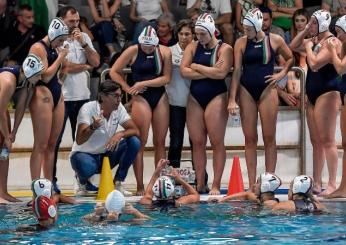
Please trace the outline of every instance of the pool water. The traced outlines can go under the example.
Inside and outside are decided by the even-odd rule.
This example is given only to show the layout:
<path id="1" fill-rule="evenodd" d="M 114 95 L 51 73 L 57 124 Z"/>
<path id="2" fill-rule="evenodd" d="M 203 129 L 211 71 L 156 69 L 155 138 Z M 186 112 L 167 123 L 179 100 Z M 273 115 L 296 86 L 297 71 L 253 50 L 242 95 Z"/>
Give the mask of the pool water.
<path id="1" fill-rule="evenodd" d="M 64 205 L 59 207 L 59 221 L 53 228 L 43 231 L 24 231 L 18 228 L 28 224 L 35 224 L 36 220 L 29 210 L 23 210 L 23 206 L 0 206 L 0 244 L 10 243 L 33 244 L 47 243 L 52 244 L 159 244 L 220 244 L 236 242 L 242 244 L 272 243 L 283 244 L 306 244 L 318 242 L 322 243 L 329 242 L 340 244 L 346 244 L 346 202 L 331 202 L 326 204 L 330 213 L 317 215 L 273 215 L 267 210 L 261 210 L 255 205 L 244 202 L 234 202 L 225 204 L 206 204 L 194 205 L 166 210 L 155 209 L 134 205 L 139 209 L 153 218 L 149 221 L 131 222 L 129 216 L 125 215 L 121 217 L 124 222 L 110 223 L 106 225 L 89 223 L 80 218 L 93 210 L 94 205 L 89 203 L 72 206 Z"/>

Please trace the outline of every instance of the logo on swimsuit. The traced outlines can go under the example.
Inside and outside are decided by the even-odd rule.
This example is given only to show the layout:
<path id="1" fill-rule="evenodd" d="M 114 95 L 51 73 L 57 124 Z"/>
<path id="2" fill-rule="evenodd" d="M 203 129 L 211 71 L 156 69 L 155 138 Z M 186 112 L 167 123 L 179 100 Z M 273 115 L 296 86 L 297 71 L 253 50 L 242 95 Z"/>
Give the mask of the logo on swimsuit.
<path id="1" fill-rule="evenodd" d="M 149 59 L 153 59 L 155 57 L 153 56 L 148 56 L 145 58 Z"/>
<path id="2" fill-rule="evenodd" d="M 211 52 L 204 52 L 205 55 L 211 55 Z"/>
<path id="3" fill-rule="evenodd" d="M 262 45 L 254 45 L 254 48 L 262 48 Z"/>

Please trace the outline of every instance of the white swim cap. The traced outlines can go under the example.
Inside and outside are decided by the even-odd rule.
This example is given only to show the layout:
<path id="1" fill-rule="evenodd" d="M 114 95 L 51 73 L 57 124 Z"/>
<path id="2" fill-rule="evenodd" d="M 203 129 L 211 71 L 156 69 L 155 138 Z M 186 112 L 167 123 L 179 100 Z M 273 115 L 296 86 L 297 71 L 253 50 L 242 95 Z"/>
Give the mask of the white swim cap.
<path id="1" fill-rule="evenodd" d="M 329 26 L 331 22 L 331 17 L 330 12 L 329 12 L 325 10 L 318 10 L 312 14 L 312 17 L 315 17 L 317 21 L 318 25 L 318 33 L 321 33 L 329 30 Z"/>
<path id="2" fill-rule="evenodd" d="M 35 198 L 40 196 L 44 196 L 48 198 L 51 198 L 52 194 L 52 185 L 51 181 L 45 178 L 40 178 L 33 181 L 31 187 L 33 194 Z"/>
<path id="3" fill-rule="evenodd" d="M 346 15 L 345 15 L 341 17 L 336 21 L 335 26 L 339 27 L 340 28 L 345 32 L 346 32 Z"/>
<path id="4" fill-rule="evenodd" d="M 262 173 L 259 178 L 260 184 L 260 192 L 263 193 L 269 192 L 273 192 L 278 189 L 281 185 L 281 179 L 277 176 L 274 174 L 267 172 L 263 173 Z"/>
<path id="5" fill-rule="evenodd" d="M 29 54 L 24 61 L 22 67 L 25 77 L 28 79 L 42 72 L 44 68 L 43 64 L 42 63 L 41 58 L 34 54 Z"/>
<path id="6" fill-rule="evenodd" d="M 173 196 L 175 188 L 170 177 L 166 176 L 160 176 L 156 181 L 152 189 L 155 196 L 159 199 L 167 199 L 172 196 Z"/>
<path id="7" fill-rule="evenodd" d="M 201 29 L 208 32 L 211 37 L 213 37 L 215 34 L 215 29 L 216 31 L 215 24 L 214 20 L 210 14 L 205 13 L 201 15 L 200 15 L 197 20 L 195 24 L 195 28 L 200 29 Z"/>
<path id="8" fill-rule="evenodd" d="M 105 203 L 105 207 L 106 209 L 109 213 L 112 212 L 122 213 L 122 211 L 125 206 L 125 200 L 124 196 L 120 191 L 116 190 L 114 190 L 108 194 Z"/>
<path id="9" fill-rule="evenodd" d="M 262 30 L 263 19 L 263 15 L 261 11 L 257 8 L 256 8 L 249 10 L 243 20 L 243 24 L 248 26 L 252 26 L 255 28 L 256 32 L 258 32 Z"/>
<path id="10" fill-rule="evenodd" d="M 292 190 L 292 194 L 306 194 L 310 191 L 313 186 L 313 181 L 311 177 L 306 175 L 302 175 L 295 177 L 293 180 Z"/>
<path id="11" fill-rule="evenodd" d="M 148 27 L 145 27 L 138 38 L 138 42 L 141 44 L 146 45 L 151 45 L 156 46 L 159 44 L 159 40 L 156 33 L 155 29 L 151 26 L 146 26 Z"/>
<path id="12" fill-rule="evenodd" d="M 58 18 L 54 18 L 51 22 L 48 29 L 48 38 L 50 42 L 52 42 L 56 39 L 62 36 L 67 35 L 69 34 L 69 30 L 65 23 L 64 23 L 62 19 Z"/>

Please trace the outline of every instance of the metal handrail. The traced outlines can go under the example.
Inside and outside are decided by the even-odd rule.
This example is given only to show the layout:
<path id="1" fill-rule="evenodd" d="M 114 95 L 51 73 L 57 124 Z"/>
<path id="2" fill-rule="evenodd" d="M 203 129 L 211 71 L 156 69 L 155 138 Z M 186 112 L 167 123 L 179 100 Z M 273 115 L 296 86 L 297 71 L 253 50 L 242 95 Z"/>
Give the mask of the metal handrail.
<path id="1" fill-rule="evenodd" d="M 300 109 L 299 107 L 300 115 L 300 140 L 299 144 L 300 148 L 300 174 L 306 174 L 306 128 L 305 121 L 306 117 L 305 98 L 305 83 L 306 77 L 305 72 L 302 68 L 298 67 L 293 67 L 289 70 L 292 71 L 296 72 L 299 74 L 300 84 Z M 101 73 L 100 77 L 100 81 L 101 83 L 105 81 L 106 74 L 107 75 L 110 71 L 110 69 L 106 69 Z M 128 74 L 132 72 L 130 68 L 124 68 L 123 71 L 124 74 Z M 282 67 L 275 67 L 273 71 L 277 72 L 282 70 Z M 230 74 L 234 71 L 231 69 Z M 283 110 L 281 109 L 279 108 L 279 110 Z"/>

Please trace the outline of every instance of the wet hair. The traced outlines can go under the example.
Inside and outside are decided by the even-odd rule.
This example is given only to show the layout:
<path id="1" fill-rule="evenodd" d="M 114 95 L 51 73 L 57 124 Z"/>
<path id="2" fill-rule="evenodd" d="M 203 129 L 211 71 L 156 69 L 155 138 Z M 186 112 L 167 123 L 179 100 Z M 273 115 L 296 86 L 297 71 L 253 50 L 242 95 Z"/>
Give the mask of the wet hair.
<path id="1" fill-rule="evenodd" d="M 176 27 L 177 33 L 181 31 L 182 29 L 182 28 L 186 27 L 190 29 L 193 35 L 194 33 L 194 22 L 193 24 L 192 20 L 188 19 L 183 19 L 179 21 Z"/>
<path id="2" fill-rule="evenodd" d="M 259 9 L 262 13 L 262 14 L 267 13 L 268 13 L 271 19 L 272 19 L 272 10 L 269 8 L 264 6 L 260 6 Z"/>
<path id="3" fill-rule="evenodd" d="M 170 27 L 172 30 L 175 27 L 176 23 L 174 19 L 174 16 L 170 13 L 165 13 L 163 14 L 162 14 L 158 17 L 157 22 L 163 22 L 167 23 Z"/>
<path id="4" fill-rule="evenodd" d="M 57 13 L 57 16 L 55 17 L 62 17 L 62 18 L 66 16 L 68 12 L 71 12 L 72 14 L 76 14 L 77 12 L 76 8 L 72 6 L 64 6 L 66 7 L 62 7 Z"/>

